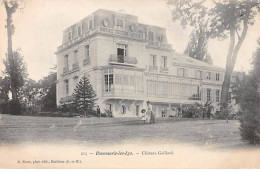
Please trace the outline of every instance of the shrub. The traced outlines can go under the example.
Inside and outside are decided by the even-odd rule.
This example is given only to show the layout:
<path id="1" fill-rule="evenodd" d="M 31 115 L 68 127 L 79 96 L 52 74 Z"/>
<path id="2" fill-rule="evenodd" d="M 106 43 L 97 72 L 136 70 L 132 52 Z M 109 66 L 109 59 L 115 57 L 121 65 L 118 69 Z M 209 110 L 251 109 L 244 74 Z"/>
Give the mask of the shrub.
<path id="1" fill-rule="evenodd" d="M 251 112 L 247 110 L 245 111 L 244 112 L 242 118 L 240 120 L 240 127 L 241 135 L 242 139 L 250 143 L 251 144 L 259 144 L 260 142 L 260 128 L 259 123 L 260 125 L 260 121 L 258 117 L 258 116 Z"/>
<path id="2" fill-rule="evenodd" d="M 21 115 L 22 113 L 22 107 L 19 101 L 11 100 L 9 103 L 9 108 L 10 106 L 9 111 L 10 109 L 10 114 L 15 115 Z"/>
<path id="3" fill-rule="evenodd" d="M 199 108 L 198 108 L 194 105 L 183 105 L 182 108 L 182 117 L 187 118 L 198 118 L 200 115 L 199 116 L 200 112 Z"/>

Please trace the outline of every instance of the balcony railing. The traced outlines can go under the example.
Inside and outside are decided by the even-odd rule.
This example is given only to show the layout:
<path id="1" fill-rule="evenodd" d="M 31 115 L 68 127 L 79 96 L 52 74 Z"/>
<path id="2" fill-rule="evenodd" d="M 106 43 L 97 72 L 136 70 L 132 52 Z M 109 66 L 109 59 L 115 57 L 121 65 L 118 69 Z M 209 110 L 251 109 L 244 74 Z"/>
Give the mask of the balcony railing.
<path id="1" fill-rule="evenodd" d="M 143 33 L 135 32 L 131 32 L 123 30 L 121 30 L 114 28 L 98 27 L 98 28 L 91 30 L 83 34 L 78 37 L 76 37 L 67 42 L 64 42 L 62 45 L 58 47 L 57 52 L 62 51 L 63 49 L 73 45 L 74 44 L 79 42 L 83 40 L 84 38 L 89 37 L 97 33 L 107 34 L 112 35 L 116 35 L 126 37 L 132 39 L 145 40 L 145 35 Z"/>
<path id="2" fill-rule="evenodd" d="M 83 65 L 89 65 L 90 63 L 90 58 L 88 57 L 89 58 L 84 58 L 83 61 Z"/>
<path id="3" fill-rule="evenodd" d="M 59 102 L 62 104 L 63 103 L 73 102 L 75 98 L 72 94 L 71 96 L 62 97 Z"/>
<path id="4" fill-rule="evenodd" d="M 157 66 L 149 65 L 149 71 L 154 71 L 158 70 L 158 67 Z"/>
<path id="5" fill-rule="evenodd" d="M 160 43 L 162 42 L 149 41 L 147 44 L 148 47 L 162 48 L 167 49 L 171 49 L 172 48 L 170 44 Z"/>
<path id="6" fill-rule="evenodd" d="M 64 67 L 63 69 L 63 73 L 69 72 L 69 71 L 68 67 Z"/>
<path id="7" fill-rule="evenodd" d="M 72 66 L 72 68 L 70 71 L 68 67 L 64 67 L 63 70 L 63 75 L 67 75 L 80 70 L 79 65 L 78 63 L 74 63 Z"/>
<path id="8" fill-rule="evenodd" d="M 125 56 L 121 55 L 111 55 L 109 59 L 109 62 L 112 64 L 120 64 L 133 66 L 137 64 L 137 59 L 134 57 Z"/>
<path id="9" fill-rule="evenodd" d="M 75 69 L 79 68 L 79 64 L 80 63 L 76 62 L 72 64 L 72 68 Z"/>
<path id="10" fill-rule="evenodd" d="M 165 67 L 161 66 L 160 69 L 161 72 L 168 72 L 169 71 L 168 67 Z"/>

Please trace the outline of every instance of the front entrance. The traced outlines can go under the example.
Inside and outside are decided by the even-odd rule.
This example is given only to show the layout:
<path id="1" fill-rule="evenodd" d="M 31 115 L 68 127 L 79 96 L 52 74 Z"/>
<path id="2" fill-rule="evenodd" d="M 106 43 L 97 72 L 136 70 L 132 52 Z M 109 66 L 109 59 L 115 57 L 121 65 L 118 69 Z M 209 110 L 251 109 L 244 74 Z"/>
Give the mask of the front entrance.
<path id="1" fill-rule="evenodd" d="M 161 117 L 164 117 L 162 118 L 167 117 L 167 109 L 165 108 L 161 108 Z"/>

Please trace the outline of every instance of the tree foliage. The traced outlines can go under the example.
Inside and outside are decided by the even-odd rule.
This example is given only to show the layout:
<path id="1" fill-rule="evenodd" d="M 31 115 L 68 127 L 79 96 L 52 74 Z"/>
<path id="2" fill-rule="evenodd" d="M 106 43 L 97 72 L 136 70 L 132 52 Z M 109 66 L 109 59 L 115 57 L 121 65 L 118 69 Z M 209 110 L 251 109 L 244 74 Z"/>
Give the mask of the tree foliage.
<path id="1" fill-rule="evenodd" d="M 198 60 L 200 60 L 206 62 L 210 64 L 212 64 L 212 60 L 210 55 L 209 54 L 207 49 L 208 41 L 209 37 L 208 37 L 206 32 L 203 27 L 199 27 L 201 28 L 195 29 L 193 30 L 190 36 L 190 39 L 185 50 L 184 54 L 188 55 L 189 56 Z"/>
<path id="2" fill-rule="evenodd" d="M 228 93 L 230 86 L 230 78 L 232 74 L 236 61 L 238 53 L 246 37 L 248 29 L 248 25 L 253 25 L 255 16 L 260 8 L 260 4 L 259 0 L 243 0 L 239 1 L 233 0 L 228 0 L 212 1 L 212 4 L 208 5 L 209 1 L 201 0 L 203 1 L 179 0 L 168 0 L 168 4 L 175 7 L 172 12 L 173 21 L 180 20 L 183 26 L 189 25 L 188 24 L 194 28 L 199 28 L 198 26 L 202 23 L 206 24 L 208 32 L 208 36 L 211 38 L 221 38 L 219 39 L 230 38 L 230 43 L 226 59 L 226 68 L 224 80 L 222 87 L 221 98 L 221 102 L 222 106 L 221 111 L 223 111 L 228 105 Z"/>
<path id="3" fill-rule="evenodd" d="M 88 115 L 92 113 L 93 112 L 93 108 L 96 100 L 96 94 L 92 87 L 91 83 L 90 82 L 86 76 L 83 76 L 80 80 L 76 87 L 73 94 L 75 98 L 75 104 L 77 109 L 79 113 L 86 115 Z"/>
<path id="4" fill-rule="evenodd" d="M 28 78 L 27 65 L 24 59 L 24 56 L 22 56 L 21 51 L 19 48 L 18 50 L 14 51 L 13 54 L 13 62 L 14 66 L 12 68 L 8 59 L 4 59 L 3 61 L 5 68 L 4 72 L 3 70 L 3 76 L 4 74 L 5 78 L 9 80 L 8 82 L 13 84 L 12 85 L 17 89 L 17 92 L 19 92 L 19 90 L 24 84 L 26 79 Z M 11 73 L 15 74 L 13 75 L 15 76 L 11 77 Z"/>
<path id="5" fill-rule="evenodd" d="M 47 111 L 55 111 L 57 107 L 56 106 L 56 87 L 57 73 L 55 68 L 55 72 L 50 72 L 49 75 L 40 80 L 39 79 L 38 85 L 39 83 L 39 89 L 40 99 L 42 103 L 42 110 Z"/>
<path id="6" fill-rule="evenodd" d="M 258 42 L 259 46 L 253 58 L 253 69 L 248 76 L 243 77 L 243 78 L 236 87 L 236 91 L 234 92 L 236 96 L 236 102 L 240 105 L 241 109 L 242 118 L 240 120 L 240 127 L 241 135 L 242 139 L 252 144 L 256 144 L 260 143 L 260 111 L 259 107 L 260 103 L 260 97 L 259 95 L 260 91 L 259 87 L 260 83 L 260 38 Z"/>
<path id="7" fill-rule="evenodd" d="M 22 9 L 26 2 L 26 0 L 4 0 L 2 1 L 6 10 L 6 16 L 7 14 L 6 23 L 7 35 L 8 43 L 7 60 L 6 60 L 9 66 L 10 84 L 10 89 L 12 93 L 12 99 L 11 106 L 12 114 L 19 114 L 21 113 L 20 109 L 20 104 L 18 96 L 19 82 L 20 84 L 19 80 L 17 83 L 17 76 L 16 78 L 17 73 L 15 61 L 15 55 L 13 54 L 12 41 L 12 35 L 14 34 L 15 30 L 15 28 L 13 22 L 13 15 L 18 9 Z"/>

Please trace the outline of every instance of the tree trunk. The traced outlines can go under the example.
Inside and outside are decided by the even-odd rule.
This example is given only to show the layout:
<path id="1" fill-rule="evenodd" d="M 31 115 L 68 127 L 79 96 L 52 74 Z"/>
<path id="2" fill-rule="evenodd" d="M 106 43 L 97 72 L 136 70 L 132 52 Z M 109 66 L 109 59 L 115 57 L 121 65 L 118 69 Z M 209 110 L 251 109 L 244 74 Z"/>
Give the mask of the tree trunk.
<path id="1" fill-rule="evenodd" d="M 230 80 L 233 70 L 232 68 L 231 70 L 231 61 L 234 48 L 235 42 L 235 32 L 234 28 L 232 29 L 230 29 L 230 45 L 226 60 L 226 69 L 225 73 L 224 80 L 222 87 L 221 96 L 221 113 L 227 107 L 228 101 L 228 95 L 230 84 Z"/>
<path id="2" fill-rule="evenodd" d="M 6 29 L 7 27 L 8 44 L 8 55 L 7 53 L 8 58 L 9 66 L 11 90 L 12 94 L 12 98 L 15 102 L 19 102 L 18 97 L 18 91 L 16 87 L 14 82 L 13 81 L 15 76 L 14 72 L 14 68 L 15 66 L 13 57 L 12 42 L 12 36 L 14 27 L 13 29 L 12 24 L 12 14 L 13 14 L 15 10 L 15 6 L 14 5 L 11 9 L 8 5 L 7 2 L 4 1 L 4 3 L 6 10 L 7 18 L 6 23 L 7 21 Z"/>
<path id="3" fill-rule="evenodd" d="M 222 113 L 224 109 L 227 108 L 228 104 L 228 94 L 230 86 L 230 81 L 233 71 L 236 61 L 238 53 L 245 39 L 247 33 L 248 27 L 248 22 L 249 12 L 247 12 L 245 17 L 243 21 L 243 27 L 244 27 L 240 38 L 238 35 L 238 41 L 235 47 L 235 27 L 231 27 L 230 32 L 230 45 L 227 57 L 226 64 L 226 68 L 224 80 L 222 87 L 221 98 L 221 111 Z"/>

